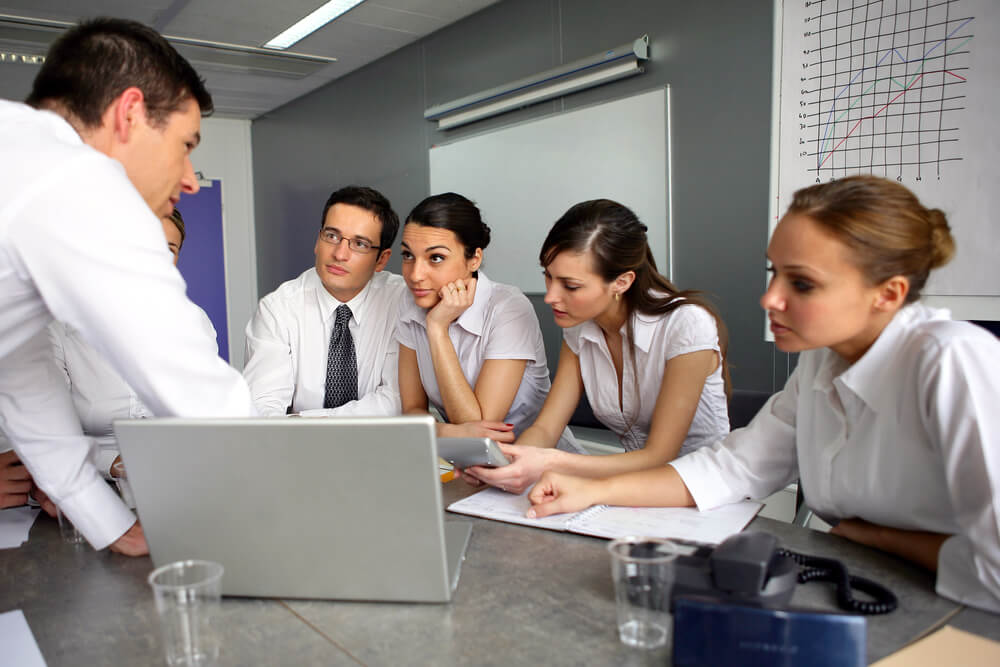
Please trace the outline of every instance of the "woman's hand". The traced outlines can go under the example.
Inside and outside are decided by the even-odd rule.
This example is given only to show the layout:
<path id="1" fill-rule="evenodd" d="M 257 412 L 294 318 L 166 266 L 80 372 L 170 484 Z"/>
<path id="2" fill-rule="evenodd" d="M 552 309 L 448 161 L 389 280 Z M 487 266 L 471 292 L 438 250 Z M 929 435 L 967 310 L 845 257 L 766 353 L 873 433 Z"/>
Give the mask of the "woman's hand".
<path id="1" fill-rule="evenodd" d="M 499 449 L 512 461 L 509 465 L 492 468 L 474 466 L 468 470 L 474 478 L 508 492 L 519 494 L 537 482 L 543 473 L 550 467 L 552 459 L 558 455 L 558 450 L 528 446 L 508 445 L 501 444 Z"/>
<path id="2" fill-rule="evenodd" d="M 499 443 L 511 443 L 516 439 L 513 430 L 513 424 L 488 420 L 480 420 L 456 424 L 440 423 L 437 427 L 437 436 L 442 437 L 460 437 L 479 438 L 483 437 L 490 438 Z"/>
<path id="3" fill-rule="evenodd" d="M 554 514 L 579 511 L 598 503 L 600 487 L 603 481 L 550 472 L 545 472 L 529 494 L 529 499 L 533 506 L 527 513 L 528 518 L 540 518 Z"/>
<path id="4" fill-rule="evenodd" d="M 435 327 L 446 328 L 473 304 L 476 288 L 477 280 L 473 278 L 463 280 L 457 280 L 446 285 L 439 290 L 440 301 L 427 312 L 426 320 L 428 328 Z"/>

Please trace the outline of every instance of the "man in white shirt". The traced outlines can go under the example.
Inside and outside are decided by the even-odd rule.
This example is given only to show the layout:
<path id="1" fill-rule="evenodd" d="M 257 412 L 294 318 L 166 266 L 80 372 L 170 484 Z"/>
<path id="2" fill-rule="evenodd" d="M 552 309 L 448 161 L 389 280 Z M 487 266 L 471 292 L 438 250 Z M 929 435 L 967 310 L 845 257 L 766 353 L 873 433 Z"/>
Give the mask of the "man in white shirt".
<path id="1" fill-rule="evenodd" d="M 93 545 L 132 555 L 149 553 L 140 524 L 98 472 L 65 383 L 55 365 L 45 327 L 54 318 L 72 327 L 119 372 L 155 415 L 237 416 L 254 414 L 243 378 L 216 355 L 213 343 L 201 328 L 199 310 L 185 296 L 184 282 L 171 261 L 158 217 L 169 214 L 182 193 L 199 189 L 188 154 L 198 145 L 201 114 L 212 110 L 211 98 L 192 67 L 157 32 L 132 21 L 98 19 L 69 30 L 50 49 L 25 105 L 0 100 L 0 145 L 4 145 L 4 160 L 0 161 L 0 414 L 3 429 L 41 493 L 42 506 L 52 513 L 54 502 Z"/>
<path id="2" fill-rule="evenodd" d="M 294 279 L 286 282 L 261 300 L 257 312 L 246 328 L 246 364 L 244 372 L 257 410 L 261 415 L 282 415 L 291 412 L 312 416 L 371 416 L 400 414 L 397 374 L 398 347 L 394 339 L 399 305 L 406 290 L 402 277 L 384 271 L 400 223 L 385 196 L 368 187 L 348 186 L 335 191 L 326 201 L 314 250 L 316 264 Z M 347 358 L 340 362 L 341 351 L 345 345 Z"/>
<path id="3" fill-rule="evenodd" d="M 99 353 L 82 338 L 79 332 L 58 321 L 49 324 L 48 332 L 57 366 L 63 374 L 85 434 L 93 439 L 97 447 L 95 462 L 100 473 L 107 479 L 114 477 L 114 465 L 120 461 L 119 449 L 113 429 L 115 419 L 133 419 L 153 417 L 153 413 L 144 405 L 135 392 L 105 360 Z M 164 234 L 176 267 L 185 236 L 184 221 L 179 210 L 175 208 L 172 214 L 161 219 Z M 216 340 L 217 334 L 207 314 L 202 311 L 201 324 L 207 335 Z"/>

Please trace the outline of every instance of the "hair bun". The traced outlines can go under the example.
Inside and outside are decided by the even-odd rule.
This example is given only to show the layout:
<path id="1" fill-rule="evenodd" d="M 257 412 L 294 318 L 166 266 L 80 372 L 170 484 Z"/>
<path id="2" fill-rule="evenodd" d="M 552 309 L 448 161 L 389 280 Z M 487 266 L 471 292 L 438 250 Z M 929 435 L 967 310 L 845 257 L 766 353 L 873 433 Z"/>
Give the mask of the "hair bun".
<path id="1" fill-rule="evenodd" d="M 934 269 L 946 264 L 953 258 L 955 251 L 955 242 L 945 215 L 940 209 L 929 209 L 928 214 L 930 225 L 930 269 Z"/>

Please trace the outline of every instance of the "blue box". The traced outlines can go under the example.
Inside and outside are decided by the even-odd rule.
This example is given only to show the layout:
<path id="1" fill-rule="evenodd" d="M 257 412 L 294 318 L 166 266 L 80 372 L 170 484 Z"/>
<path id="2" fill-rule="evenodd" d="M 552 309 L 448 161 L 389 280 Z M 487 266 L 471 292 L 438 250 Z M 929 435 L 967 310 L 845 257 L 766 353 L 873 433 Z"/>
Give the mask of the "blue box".
<path id="1" fill-rule="evenodd" d="M 717 602 L 707 598 L 679 597 L 675 602 L 673 621 L 673 666 L 728 667 L 736 665 L 752 665 L 756 667 L 864 667 L 866 663 L 866 620 L 863 616 L 807 610 L 775 610 Z"/>

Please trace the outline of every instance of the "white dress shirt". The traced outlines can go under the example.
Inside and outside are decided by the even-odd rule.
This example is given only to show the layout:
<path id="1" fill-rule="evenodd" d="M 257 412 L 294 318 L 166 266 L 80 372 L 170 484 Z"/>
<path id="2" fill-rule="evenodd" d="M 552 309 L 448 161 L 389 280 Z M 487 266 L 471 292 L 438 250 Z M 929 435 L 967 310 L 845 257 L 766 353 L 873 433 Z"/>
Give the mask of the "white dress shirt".
<path id="1" fill-rule="evenodd" d="M 803 353 L 784 390 L 773 396 L 746 428 L 738 429 L 722 441 L 673 462 L 701 510 L 750 497 L 763 498 L 799 478 L 809 507 L 830 521 L 854 517 L 899 529 L 928 531 L 952 535 L 940 549 L 936 589 L 940 595 L 974 606 L 1000 612 L 1000 353 L 1000 341 L 974 324 L 950 321 L 948 312 L 916 303 L 901 309 L 867 352 L 851 366 L 828 348 Z"/>
<path id="2" fill-rule="evenodd" d="M 258 411 L 263 415 L 285 415 L 288 407 L 309 416 L 363 416 L 398 415 L 401 409 L 398 387 L 398 348 L 395 342 L 395 332 L 400 303 L 406 289 L 403 278 L 385 271 L 377 272 L 363 289 L 347 303 L 352 312 L 349 328 L 354 342 L 358 368 L 358 399 L 336 408 L 323 409 L 329 346 L 337 307 L 342 304 L 326 290 L 313 267 L 263 298 L 246 331 L 246 364 L 244 373 Z"/>
<path id="3" fill-rule="evenodd" d="M 514 425 L 514 433 L 518 435 L 535 421 L 551 385 L 542 336 L 536 314 L 529 300 L 514 286 L 491 282 L 483 272 L 479 271 L 473 304 L 449 326 L 449 336 L 455 349 L 463 374 L 470 386 L 474 388 L 484 362 L 489 359 L 528 360 L 523 376 L 505 421 Z M 400 344 L 416 351 L 421 382 L 430 403 L 447 419 L 435 372 L 426 329 L 426 310 L 416 304 L 409 290 L 400 311 L 400 320 L 397 334 Z M 567 428 L 559 441 L 559 448 L 574 452 L 583 452 Z"/>
<path id="4" fill-rule="evenodd" d="M 644 447 L 649 433 L 667 362 L 677 356 L 704 350 L 714 350 L 720 357 L 719 367 L 707 377 L 693 418 L 679 455 L 688 453 L 702 446 L 713 443 L 729 432 L 728 410 L 723 377 L 717 325 L 713 316 L 702 307 L 693 304 L 680 306 L 665 315 L 632 314 L 634 365 L 632 356 L 626 348 L 623 354 L 621 409 L 619 403 L 617 374 L 600 326 L 591 320 L 564 331 L 564 340 L 578 358 L 585 391 L 595 416 L 620 439 L 627 452 Z M 620 332 L 625 341 L 626 327 L 623 323 Z"/>
<path id="5" fill-rule="evenodd" d="M 62 371 L 85 435 L 91 437 L 97 446 L 96 463 L 99 471 L 106 479 L 110 479 L 110 467 L 120 454 L 112 424 L 115 419 L 136 419 L 154 416 L 117 372 L 74 330 L 59 322 L 52 322 L 48 328 L 48 335 L 53 347 L 53 354 L 57 365 Z M 208 316 L 202 311 L 202 328 L 213 340 L 217 340 L 217 334 Z"/>
<path id="6" fill-rule="evenodd" d="M 97 550 L 120 537 L 136 519 L 98 473 L 61 371 L 56 367 L 46 329 L 53 317 L 70 325 L 115 368 L 154 414 L 166 416 L 245 416 L 253 413 L 249 392 L 241 376 L 216 355 L 214 342 L 201 330 L 199 309 L 186 298 L 184 283 L 165 244 L 161 224 L 129 181 L 121 164 L 84 144 L 75 130 L 59 115 L 0 100 L 0 140 L 5 156 L 0 162 L 0 412 L 3 428 L 36 483 L 64 512 Z"/>

